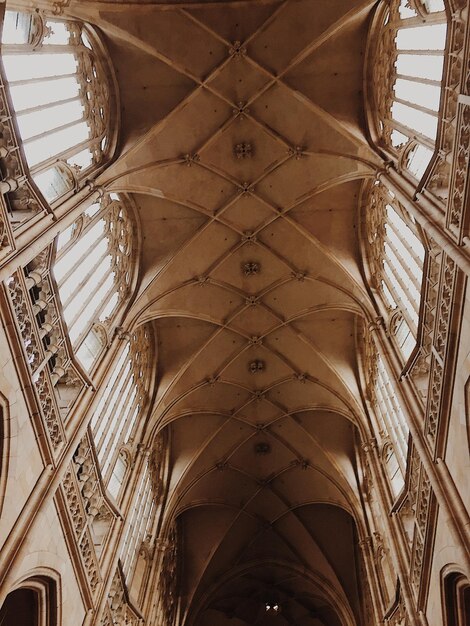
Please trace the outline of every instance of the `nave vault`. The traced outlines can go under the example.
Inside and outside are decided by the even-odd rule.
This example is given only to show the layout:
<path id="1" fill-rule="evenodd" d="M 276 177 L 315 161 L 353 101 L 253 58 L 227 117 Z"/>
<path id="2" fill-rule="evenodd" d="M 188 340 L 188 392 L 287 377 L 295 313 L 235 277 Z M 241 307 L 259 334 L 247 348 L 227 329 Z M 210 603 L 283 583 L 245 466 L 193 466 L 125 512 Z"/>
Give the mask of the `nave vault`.
<path id="1" fill-rule="evenodd" d="M 24 626 L 391 626 L 464 626 L 470 611 L 468 470 L 470 455 L 470 302 L 465 287 L 470 270 L 468 182 L 470 103 L 468 0 L 8 0 L 2 28 L 0 75 L 0 421 L 0 623 L 24 604 Z M 41 160 L 33 145 L 81 124 L 85 139 Z M 32 103 L 27 100 L 41 82 L 64 84 L 75 81 L 71 92 Z M 32 63 L 35 54 L 60 68 L 44 74 Z M 30 119 L 46 119 L 47 130 L 37 134 Z M 47 119 L 47 112 L 63 112 L 64 120 Z"/>
<path id="2" fill-rule="evenodd" d="M 143 227 L 142 287 L 128 317 L 134 326 L 152 319 L 158 338 L 158 393 L 153 410 L 154 429 L 168 428 L 174 464 L 168 506 L 181 528 L 184 566 L 180 582 L 189 621 L 204 624 L 278 623 L 335 626 L 361 616 L 359 543 L 361 499 L 355 456 L 363 411 L 357 373 L 356 331 L 361 321 L 374 315 L 361 271 L 358 229 L 361 188 L 377 172 L 378 159 L 368 145 L 365 123 L 363 82 L 367 37 L 374 2 L 305 0 L 301 2 L 214 3 L 165 11 L 136 11 L 131 20 L 127 11 L 95 5 L 96 24 L 103 30 L 117 75 L 120 95 L 123 153 L 102 177 L 109 190 L 132 192 Z M 264 612 L 272 596 L 283 610 L 278 616 Z M 84 4 L 82 17 L 91 18 Z"/>

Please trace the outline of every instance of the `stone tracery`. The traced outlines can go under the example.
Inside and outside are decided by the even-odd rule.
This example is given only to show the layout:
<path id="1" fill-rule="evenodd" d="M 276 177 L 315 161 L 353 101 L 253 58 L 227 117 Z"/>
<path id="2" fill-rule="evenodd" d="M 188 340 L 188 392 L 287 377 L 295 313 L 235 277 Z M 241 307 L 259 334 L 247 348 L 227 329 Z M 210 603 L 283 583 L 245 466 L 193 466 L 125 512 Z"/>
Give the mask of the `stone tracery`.
<path id="1" fill-rule="evenodd" d="M 426 256 L 426 249 L 421 240 L 422 236 L 410 217 L 386 188 L 378 182 L 370 186 L 365 202 L 365 227 L 368 244 L 367 250 L 371 274 L 371 285 L 380 292 L 388 313 L 387 322 L 405 361 L 411 356 L 417 338 L 422 284 L 423 268 Z"/>
<path id="2" fill-rule="evenodd" d="M 47 17 L 40 12 L 6 11 L 4 20 L 2 44 L 3 60 L 9 84 L 9 91 L 22 141 L 21 143 L 33 180 L 50 203 L 69 195 L 109 157 L 113 142 L 109 132 L 113 112 L 109 104 L 112 88 L 107 78 L 109 73 L 100 55 L 99 47 L 91 30 L 76 22 Z"/>
<path id="3" fill-rule="evenodd" d="M 433 155 L 438 128 L 444 56 L 446 45 L 447 20 L 443 1 L 428 3 L 411 0 L 394 0 L 385 6 L 374 60 L 373 83 L 376 122 L 379 142 L 395 156 L 399 158 L 403 167 L 420 181 Z"/>
<path id="4" fill-rule="evenodd" d="M 53 265 L 53 272 L 57 281 L 58 291 L 70 339 L 78 357 L 87 368 L 91 368 L 100 352 L 108 343 L 116 324 L 117 313 L 129 299 L 133 275 L 137 269 L 132 265 L 136 258 L 134 227 L 130 210 L 124 199 L 115 194 L 111 194 L 94 203 L 85 210 L 79 219 L 58 237 L 58 248 Z"/>

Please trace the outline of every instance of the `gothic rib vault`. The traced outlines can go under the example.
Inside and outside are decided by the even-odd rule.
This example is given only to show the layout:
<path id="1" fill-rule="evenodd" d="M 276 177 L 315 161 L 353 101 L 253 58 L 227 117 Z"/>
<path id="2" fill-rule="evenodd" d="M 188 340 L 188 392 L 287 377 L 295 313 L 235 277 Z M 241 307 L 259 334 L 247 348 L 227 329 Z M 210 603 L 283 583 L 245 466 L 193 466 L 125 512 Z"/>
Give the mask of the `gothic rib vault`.
<path id="1" fill-rule="evenodd" d="M 359 443 L 363 417 L 355 336 L 361 320 L 375 317 L 361 271 L 359 208 L 363 184 L 376 173 L 380 161 L 367 144 L 363 93 L 364 61 L 373 0 L 302 0 L 298 2 L 216 3 L 160 7 L 154 5 L 135 9 L 132 20 L 121 5 L 83 3 L 82 18 L 94 22 L 103 31 L 119 82 L 123 154 L 97 181 L 111 191 L 130 193 L 137 208 L 143 231 L 141 289 L 126 318 L 129 330 L 152 320 L 158 337 L 158 388 L 149 429 L 169 431 L 173 472 L 167 503 L 167 524 L 176 519 L 182 542 L 180 587 L 187 624 L 262 624 L 272 621 L 263 604 L 271 598 L 283 608 L 275 623 L 334 626 L 361 619 L 359 541 L 364 535 L 354 449 Z"/>

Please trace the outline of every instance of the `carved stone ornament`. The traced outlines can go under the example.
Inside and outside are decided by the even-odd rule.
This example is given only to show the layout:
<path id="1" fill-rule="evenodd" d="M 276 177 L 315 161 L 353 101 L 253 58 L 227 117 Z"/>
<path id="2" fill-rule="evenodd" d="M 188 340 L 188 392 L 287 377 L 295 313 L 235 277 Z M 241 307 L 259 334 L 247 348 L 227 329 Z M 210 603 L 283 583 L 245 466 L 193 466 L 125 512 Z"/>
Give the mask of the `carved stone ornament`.
<path id="1" fill-rule="evenodd" d="M 183 158 L 185 163 L 188 167 L 190 167 L 194 164 L 199 162 L 200 158 L 198 154 L 185 154 Z"/>
<path id="2" fill-rule="evenodd" d="M 240 185 L 239 186 L 239 191 L 240 191 L 242 195 L 252 194 L 254 191 L 254 186 L 250 183 L 245 181 Z"/>
<path id="3" fill-rule="evenodd" d="M 243 234 L 241 239 L 242 243 L 251 244 L 253 244 L 257 242 L 257 238 L 255 234 L 251 231 L 245 231 Z"/>
<path id="4" fill-rule="evenodd" d="M 68 360 L 64 350 L 61 325 L 50 323 L 58 317 L 54 298 L 51 298 L 52 288 L 49 278 L 42 264 L 38 261 L 31 274 L 26 279 L 23 272 L 15 272 L 7 281 L 8 292 L 15 317 L 18 331 L 23 343 L 25 357 L 33 377 L 34 386 L 38 397 L 42 417 L 54 450 L 58 450 L 65 438 L 64 430 L 57 402 L 54 385 L 68 366 Z M 37 256 L 42 260 L 48 257 L 45 252 Z M 44 366 L 50 363 L 50 367 Z"/>
<path id="5" fill-rule="evenodd" d="M 234 151 L 234 156 L 238 159 L 245 159 L 253 157 L 253 149 L 251 143 L 239 143 L 234 146 L 233 153 Z"/>
<path id="6" fill-rule="evenodd" d="M 243 102 L 244 101 L 240 101 L 236 103 L 236 107 L 232 109 L 233 115 L 238 118 L 240 119 L 244 119 L 248 114 L 250 110 L 251 109 L 247 108 L 247 103 Z"/>
<path id="7" fill-rule="evenodd" d="M 104 614 L 101 622 L 101 626 L 108 624 L 124 624 L 127 626 L 137 626 L 142 622 L 127 602 L 127 593 L 125 588 L 125 584 L 119 566 L 113 578 L 108 594 L 108 598 L 107 609 Z"/>
<path id="8" fill-rule="evenodd" d="M 155 545 L 151 535 L 147 535 L 145 539 L 142 542 L 139 549 L 139 555 L 143 557 L 145 561 L 150 562 L 152 558 Z"/>
<path id="9" fill-rule="evenodd" d="M 76 461 L 69 466 L 62 481 L 62 487 L 75 534 L 75 538 L 82 560 L 84 568 L 91 591 L 95 591 L 100 580 L 99 569 L 98 563 L 93 543 L 88 525 L 89 520 L 83 497 L 82 489 L 83 481 L 79 486 L 76 476 Z"/>
<path id="10" fill-rule="evenodd" d="M 303 152 L 303 148 L 300 146 L 294 146 L 296 147 L 289 148 L 287 152 L 288 152 L 289 156 L 293 157 L 296 159 L 294 160 L 299 160 L 303 157 L 304 153 Z"/>
<path id="11" fill-rule="evenodd" d="M 245 276 L 251 276 L 259 274 L 261 267 L 259 262 L 250 261 L 242 265 L 242 270 Z"/>
<path id="12" fill-rule="evenodd" d="M 258 455 L 266 455 L 270 453 L 271 451 L 271 447 L 269 443 L 264 441 L 262 442 L 257 442 L 254 447 L 255 454 Z"/>
<path id="13" fill-rule="evenodd" d="M 247 51 L 246 47 L 239 41 L 234 41 L 232 45 L 229 49 L 229 53 L 231 57 L 238 59 L 242 58 L 246 55 Z"/>
<path id="14" fill-rule="evenodd" d="M 255 360 L 249 363 L 249 370 L 251 374 L 252 374 L 258 373 L 264 371 L 265 367 L 265 362 L 261 360 Z"/>
<path id="15" fill-rule="evenodd" d="M 171 529 L 168 538 L 168 548 L 164 553 L 163 557 L 159 583 L 159 591 L 158 602 L 159 610 L 163 618 L 162 623 L 170 625 L 174 623 L 174 620 L 177 606 L 178 558 L 178 534 L 175 524 Z"/>
<path id="16" fill-rule="evenodd" d="M 436 316 L 432 339 L 433 356 L 431 360 L 429 392 L 426 410 L 426 431 L 434 445 L 438 430 L 442 395 L 444 390 L 445 379 L 444 374 L 444 367 L 447 356 L 448 342 L 450 330 L 452 307 L 456 294 L 457 267 L 454 261 L 444 253 L 442 257 L 441 276 L 439 288 L 441 294 L 435 315 Z"/>
<path id="17" fill-rule="evenodd" d="M 399 310 L 392 315 L 389 326 L 391 335 L 396 335 L 398 332 L 403 321 L 403 316 Z"/>
<path id="18" fill-rule="evenodd" d="M 152 486 L 152 491 L 155 503 L 159 503 L 163 495 L 164 487 L 164 468 L 165 446 L 165 441 L 162 433 L 159 433 L 156 437 L 149 458 L 149 463 L 150 475 Z"/>
<path id="19" fill-rule="evenodd" d="M 300 271 L 293 271 L 291 274 L 291 275 L 293 279 L 299 281 L 297 282 L 302 282 L 304 281 L 306 276 L 306 272 Z"/>

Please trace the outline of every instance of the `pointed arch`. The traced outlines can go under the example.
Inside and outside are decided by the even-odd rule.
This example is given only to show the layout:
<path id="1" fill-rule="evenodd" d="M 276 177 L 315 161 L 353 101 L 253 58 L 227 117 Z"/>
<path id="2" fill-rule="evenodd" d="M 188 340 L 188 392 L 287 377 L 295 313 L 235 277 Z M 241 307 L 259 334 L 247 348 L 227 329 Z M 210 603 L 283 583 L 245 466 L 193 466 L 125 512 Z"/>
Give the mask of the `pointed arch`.
<path id="1" fill-rule="evenodd" d="M 422 179 L 439 147 L 445 96 L 444 90 L 449 43 L 448 14 L 452 4 L 444 0 L 392 0 L 382 3 L 377 12 L 372 30 L 368 73 L 369 95 L 367 106 L 370 133 L 377 146 L 391 156 L 396 163 L 418 181 Z"/>
<path id="2" fill-rule="evenodd" d="M 119 315 L 131 297 L 138 271 L 139 241 L 136 223 L 131 206 L 124 196 L 109 194 L 91 204 L 76 221 L 59 235 L 56 241 L 55 255 L 52 266 L 64 317 L 73 350 L 86 369 L 90 370 L 113 334 Z"/>
<path id="3" fill-rule="evenodd" d="M 386 326 L 404 362 L 408 361 L 416 345 L 419 335 L 423 279 L 423 272 L 427 256 L 427 243 L 420 227 L 385 186 L 377 181 L 365 187 L 363 210 L 365 266 L 370 288 L 378 295 Z"/>
<path id="4" fill-rule="evenodd" d="M 57 626 L 61 623 L 60 606 L 60 591 L 59 578 L 54 572 L 52 577 L 40 571 L 29 575 L 20 581 L 7 595 L 0 609 L 0 623 L 4 626 L 16 626 L 20 624 L 24 626 Z"/>
<path id="5" fill-rule="evenodd" d="M 470 622 L 470 581 L 458 567 L 450 565 L 443 569 L 441 581 L 442 601 L 444 626 L 464 626 Z"/>
<path id="6" fill-rule="evenodd" d="M 2 45 L 2 59 L 9 101 L 13 114 L 15 130 L 19 140 L 20 153 L 35 186 L 41 193 L 46 202 L 52 205 L 62 202 L 85 184 L 86 180 L 95 175 L 113 158 L 116 146 L 119 121 L 119 107 L 117 85 L 107 52 L 97 30 L 90 25 L 79 21 L 47 15 L 41 11 L 7 9 L 4 16 L 1 39 Z"/>
<path id="7" fill-rule="evenodd" d="M 362 348 L 362 363 L 364 370 L 365 394 L 371 408 L 372 428 L 379 451 L 382 464 L 389 483 L 393 500 L 398 496 L 405 484 L 406 469 L 408 460 L 409 436 L 409 427 L 400 402 L 396 395 L 394 387 L 387 368 L 371 332 L 363 326 L 360 338 L 360 344 Z"/>
<path id="8" fill-rule="evenodd" d="M 4 503 L 7 483 L 10 455 L 10 439 L 11 435 L 10 430 L 10 419 L 8 402 L 5 396 L 0 392 L 0 515 L 1 515 Z"/>

